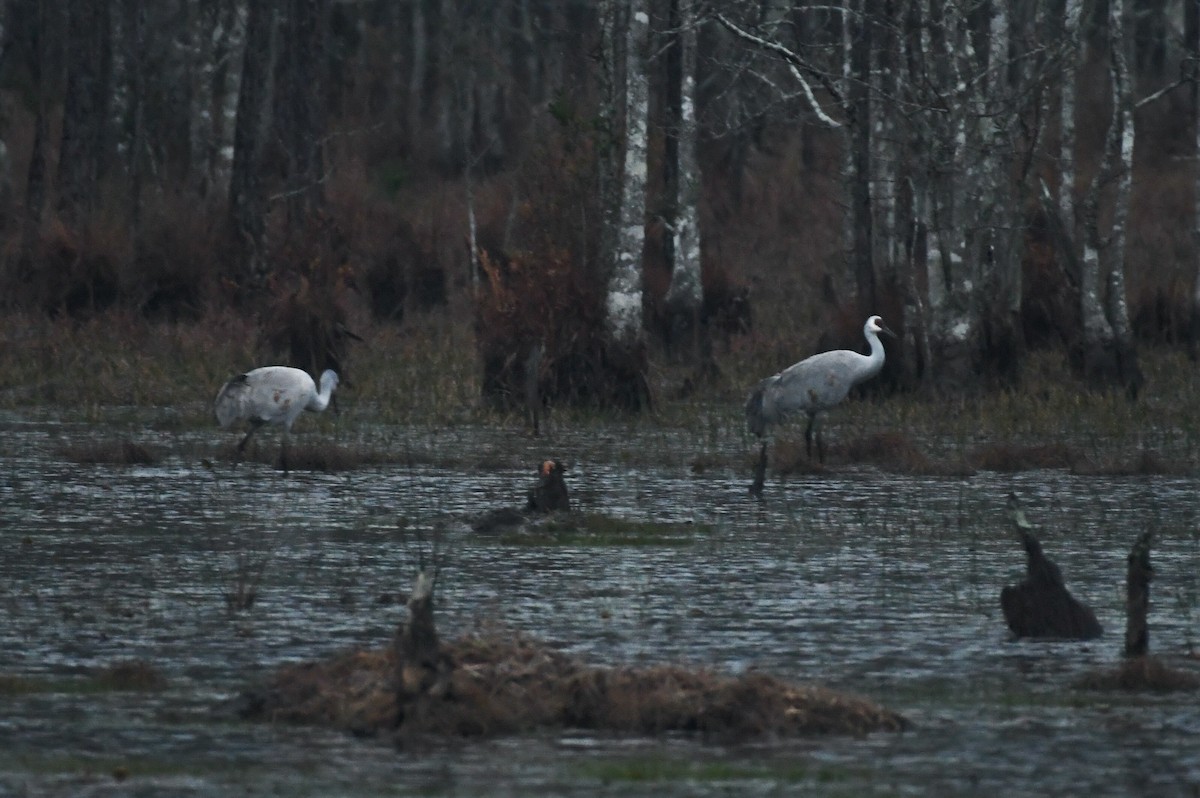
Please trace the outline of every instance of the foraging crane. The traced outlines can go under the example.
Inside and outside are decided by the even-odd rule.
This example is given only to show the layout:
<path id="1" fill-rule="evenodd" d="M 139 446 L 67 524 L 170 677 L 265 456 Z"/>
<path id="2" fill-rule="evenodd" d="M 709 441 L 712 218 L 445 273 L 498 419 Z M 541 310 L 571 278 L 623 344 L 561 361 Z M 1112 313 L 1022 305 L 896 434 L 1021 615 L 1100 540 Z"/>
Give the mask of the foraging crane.
<path id="1" fill-rule="evenodd" d="M 284 471 L 288 471 L 287 452 L 288 436 L 295 421 L 305 410 L 320 412 L 326 408 L 339 381 L 337 373 L 328 369 L 321 374 L 319 391 L 311 376 L 301 369 L 282 366 L 269 366 L 255 369 L 232 378 L 221 388 L 214 402 L 215 413 L 221 427 L 226 428 L 237 422 L 247 421 L 251 427 L 238 445 L 234 468 L 238 464 L 249 440 L 259 428 L 266 424 L 279 424 L 283 426 L 280 458 Z"/>
<path id="2" fill-rule="evenodd" d="M 750 430 L 763 441 L 751 493 L 761 496 L 767 460 L 767 443 L 765 439 L 769 427 L 779 424 L 792 414 L 802 411 L 809 416 L 805 436 L 807 454 L 811 459 L 813 438 L 815 434 L 819 459 L 823 463 L 824 457 L 820 426 L 820 414 L 844 400 L 853 386 L 877 375 L 884 365 L 885 354 L 879 332 L 895 337 L 894 333 L 883 324 L 881 317 L 874 315 L 866 320 L 863 331 L 870 347 L 870 355 L 865 355 L 849 350 L 833 350 L 811 356 L 758 383 L 746 402 L 745 410 Z"/>

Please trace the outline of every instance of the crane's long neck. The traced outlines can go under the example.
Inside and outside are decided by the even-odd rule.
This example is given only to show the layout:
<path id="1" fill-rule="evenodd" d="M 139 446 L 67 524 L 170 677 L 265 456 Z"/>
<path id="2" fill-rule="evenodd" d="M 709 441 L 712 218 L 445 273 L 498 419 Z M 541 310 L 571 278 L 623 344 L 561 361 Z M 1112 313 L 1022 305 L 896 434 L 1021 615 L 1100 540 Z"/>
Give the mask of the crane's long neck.
<path id="1" fill-rule="evenodd" d="M 337 380 L 327 373 L 322 375 L 319 386 L 319 392 L 311 399 L 307 405 L 308 410 L 316 412 L 320 412 L 326 409 L 330 402 Z"/>
<path id="2" fill-rule="evenodd" d="M 885 363 L 885 352 L 883 344 L 880 339 L 878 333 L 872 330 L 866 330 L 865 335 L 869 344 L 870 352 L 866 359 L 866 366 L 859 377 L 860 381 L 873 377 L 879 373 Z"/>

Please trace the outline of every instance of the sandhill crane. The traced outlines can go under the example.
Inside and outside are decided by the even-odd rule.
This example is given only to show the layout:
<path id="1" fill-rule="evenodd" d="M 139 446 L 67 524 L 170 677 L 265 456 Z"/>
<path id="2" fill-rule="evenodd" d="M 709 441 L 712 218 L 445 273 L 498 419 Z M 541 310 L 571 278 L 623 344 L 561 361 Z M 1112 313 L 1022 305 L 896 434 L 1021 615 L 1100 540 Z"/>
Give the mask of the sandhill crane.
<path id="1" fill-rule="evenodd" d="M 247 421 L 251 427 L 238 445 L 234 468 L 239 462 L 247 444 L 256 431 L 265 424 L 279 424 L 283 426 L 280 457 L 284 470 L 288 471 L 287 452 L 288 436 L 295 421 L 305 410 L 320 412 L 326 408 L 339 381 L 337 373 L 328 369 L 321 374 L 319 391 L 308 373 L 300 369 L 282 366 L 269 366 L 255 369 L 230 379 L 220 390 L 214 402 L 214 410 L 221 427 L 226 428 L 237 422 Z"/>
<path id="2" fill-rule="evenodd" d="M 794 413 L 802 411 L 809 416 L 805 436 L 807 453 L 811 458 L 813 438 L 815 434 L 819 460 L 823 462 L 824 457 L 820 426 L 820 414 L 844 400 L 853 386 L 877 375 L 884 365 L 885 354 L 879 332 L 895 337 L 894 333 L 883 324 L 881 317 L 874 315 L 866 320 L 863 331 L 870 347 L 870 355 L 865 355 L 849 350 L 833 350 L 811 356 L 759 382 L 747 400 L 745 410 L 750 431 L 763 440 L 751 493 L 760 495 L 763 487 L 767 456 L 767 444 L 765 437 L 770 427 L 778 424 Z"/>

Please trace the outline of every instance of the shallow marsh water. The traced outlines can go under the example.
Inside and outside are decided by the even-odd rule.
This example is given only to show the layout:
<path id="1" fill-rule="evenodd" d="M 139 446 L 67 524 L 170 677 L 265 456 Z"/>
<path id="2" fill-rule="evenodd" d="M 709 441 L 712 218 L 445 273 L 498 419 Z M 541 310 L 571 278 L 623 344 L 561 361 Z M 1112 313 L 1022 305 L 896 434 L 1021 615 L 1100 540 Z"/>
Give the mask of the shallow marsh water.
<path id="1" fill-rule="evenodd" d="M 692 471 L 696 457 L 736 463 L 748 444 L 735 434 L 710 433 L 699 446 L 688 433 L 618 425 L 563 431 L 535 441 L 515 430 L 359 428 L 341 441 L 402 451 L 451 453 L 458 466 L 380 466 L 338 473 L 280 473 L 257 464 L 204 466 L 202 460 L 233 441 L 213 431 L 177 431 L 152 420 L 79 425 L 11 416 L 0 421 L 0 677 L 22 687 L 0 688 L 0 795 L 433 795 L 824 794 L 833 795 L 1200 794 L 1200 695 L 1095 694 L 1072 686 L 1081 674 L 1117 663 L 1122 638 L 1125 555 L 1138 532 L 1155 528 L 1151 649 L 1180 667 L 1200 629 L 1200 481 L 1193 477 L 1079 477 L 1057 470 L 947 478 L 899 476 L 864 467 L 769 482 L 762 502 L 747 496 L 748 473 L 725 466 Z M 404 614 L 399 600 L 436 536 L 441 564 L 437 614 L 441 634 L 452 637 L 480 626 L 520 629 L 597 664 L 686 662 L 730 672 L 752 669 L 868 695 L 914 721 L 906 733 L 727 746 L 688 738 L 624 739 L 568 732 L 397 751 L 386 739 L 363 740 L 329 730 L 242 722 L 234 711 L 236 695 L 282 663 L 319 658 L 351 646 L 383 646 Z M 679 525 L 669 544 L 542 545 L 478 535 L 463 520 L 500 505 L 519 505 L 541 458 L 569 460 L 568 482 L 577 511 Z M 1008 491 L 1018 491 L 1073 592 L 1096 609 L 1107 635 L 1090 644 L 1009 641 L 997 601 L 1000 588 L 1021 578 L 1024 560 L 1003 519 Z M 160 448 L 166 456 L 154 466 L 76 465 L 58 454 L 63 442 L 129 437 Z M 167 678 L 164 689 L 119 691 L 99 688 L 91 677 L 109 665 L 144 659 Z M 261 566 L 263 575 L 253 607 L 233 613 L 224 602 L 241 572 Z"/>

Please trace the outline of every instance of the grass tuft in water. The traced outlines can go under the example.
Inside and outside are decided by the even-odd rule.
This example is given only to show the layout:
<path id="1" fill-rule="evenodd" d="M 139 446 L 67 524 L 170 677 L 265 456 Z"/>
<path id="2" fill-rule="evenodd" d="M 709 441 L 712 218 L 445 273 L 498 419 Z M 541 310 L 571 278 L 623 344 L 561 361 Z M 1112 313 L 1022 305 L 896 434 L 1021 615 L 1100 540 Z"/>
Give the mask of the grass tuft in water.
<path id="1" fill-rule="evenodd" d="M 1169 666 L 1157 657 L 1147 655 L 1124 660 L 1116 668 L 1091 673 L 1082 678 L 1077 685 L 1080 689 L 1106 691 L 1138 691 L 1161 692 L 1190 691 L 1200 689 L 1200 674 L 1191 669 L 1186 670 Z"/>
<path id="2" fill-rule="evenodd" d="M 514 531 L 501 537 L 502 542 L 513 544 L 547 546 L 682 546 L 690 544 L 698 538 L 711 534 L 713 526 L 705 524 L 660 522 L 624 519 L 597 513 L 568 513 L 552 515 L 545 520 Z"/>

